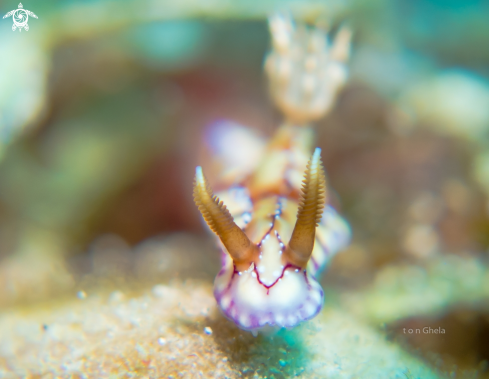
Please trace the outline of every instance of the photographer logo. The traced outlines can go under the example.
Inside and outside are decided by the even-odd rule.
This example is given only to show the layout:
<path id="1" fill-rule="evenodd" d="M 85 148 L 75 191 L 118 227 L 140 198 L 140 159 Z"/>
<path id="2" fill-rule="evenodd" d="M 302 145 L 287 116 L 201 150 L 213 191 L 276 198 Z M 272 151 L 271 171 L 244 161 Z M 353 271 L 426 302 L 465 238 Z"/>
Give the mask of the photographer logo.
<path id="1" fill-rule="evenodd" d="M 24 29 L 27 31 L 29 30 L 28 21 L 29 15 L 37 19 L 38 18 L 33 12 L 23 9 L 23 4 L 19 2 L 18 9 L 9 12 L 2 18 L 5 18 L 12 16 L 13 20 L 13 24 L 12 29 L 14 31 L 17 29 L 21 30 Z"/>

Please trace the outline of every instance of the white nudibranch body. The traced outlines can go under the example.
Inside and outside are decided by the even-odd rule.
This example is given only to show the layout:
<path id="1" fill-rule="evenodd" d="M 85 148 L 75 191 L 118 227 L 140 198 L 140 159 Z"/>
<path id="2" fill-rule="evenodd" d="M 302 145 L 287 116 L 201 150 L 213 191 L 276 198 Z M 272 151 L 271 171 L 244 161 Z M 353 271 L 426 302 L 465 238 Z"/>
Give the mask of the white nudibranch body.
<path id="1" fill-rule="evenodd" d="M 324 114 L 330 106 L 318 107 L 321 96 L 334 96 L 343 82 L 336 77 L 329 79 L 323 65 L 341 66 L 346 74 L 345 63 L 349 41 L 344 30 L 331 47 L 324 33 L 316 29 L 308 32 L 303 29 L 297 30 L 291 20 L 278 15 L 270 19 L 274 50 L 269 55 L 266 67 L 274 100 L 289 121 L 280 128 L 269 144 L 258 152 L 256 146 L 252 150 L 257 164 L 231 159 L 232 149 L 224 149 L 222 153 L 217 152 L 217 160 L 236 163 L 236 168 L 227 172 L 233 172 L 235 176 L 226 176 L 230 189 L 214 194 L 200 167 L 195 171 L 194 200 L 211 230 L 217 235 L 222 255 L 222 267 L 215 280 L 214 294 L 218 304 L 225 315 L 241 328 L 255 333 L 265 328 L 293 327 L 319 313 L 324 303 L 324 293 L 317 279 L 334 255 L 349 243 L 351 232 L 348 224 L 328 202 L 328 190 L 319 147 L 310 155 L 314 134 L 308 124 Z M 223 142 L 212 140 L 216 145 L 243 144 L 244 138 L 233 139 L 232 125 Z M 309 47 L 302 66 L 298 60 L 296 43 L 307 42 Z M 306 76 L 305 87 L 299 87 L 299 92 L 294 94 L 297 81 L 292 75 Z M 285 64 L 268 62 L 287 62 L 289 52 L 292 58 L 289 69 L 285 70 Z M 275 72 L 273 66 L 282 67 L 280 72 Z M 243 131 L 241 127 L 235 136 L 242 135 Z M 288 98 L 279 99 L 282 93 Z M 303 74 L 299 66 L 308 72 Z M 317 67 L 319 61 L 323 68 Z"/>
<path id="2" fill-rule="evenodd" d="M 276 218 L 272 228 L 265 231 L 266 237 L 260 237 L 259 221 L 253 222 L 247 230 L 256 236 L 255 240 L 259 241 L 260 255 L 256 264 L 252 263 L 249 268 L 239 275 L 228 253 L 223 249 L 223 266 L 215 280 L 214 295 L 223 313 L 243 329 L 254 330 L 267 326 L 292 327 L 305 320 L 313 318 L 322 309 L 324 294 L 316 276 L 336 252 L 348 243 L 350 232 L 348 224 L 328 205 L 323 214 L 324 219 L 317 228 L 315 246 L 308 265 L 305 270 L 292 264 L 284 264 L 282 257 L 285 247 L 282 240 L 289 241 L 293 225 L 288 221 L 297 214 L 297 203 L 277 196 L 277 201 L 283 208 L 280 219 Z M 267 208 L 273 203 L 272 198 L 260 202 L 259 206 Z"/>

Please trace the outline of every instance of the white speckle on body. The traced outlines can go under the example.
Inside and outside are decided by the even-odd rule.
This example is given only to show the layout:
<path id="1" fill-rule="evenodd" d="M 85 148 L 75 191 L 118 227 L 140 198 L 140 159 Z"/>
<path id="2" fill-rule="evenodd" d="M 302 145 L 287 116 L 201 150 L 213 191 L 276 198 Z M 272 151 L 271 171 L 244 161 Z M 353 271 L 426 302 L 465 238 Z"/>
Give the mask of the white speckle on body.
<path id="1" fill-rule="evenodd" d="M 275 319 L 276 323 L 279 325 L 283 325 L 284 318 L 283 315 L 279 314 L 276 314 Z"/>
<path id="2" fill-rule="evenodd" d="M 239 321 L 243 326 L 248 327 L 250 326 L 250 322 L 248 317 L 246 315 L 242 315 L 239 317 Z"/>
<path id="3" fill-rule="evenodd" d="M 220 303 L 222 308 L 228 308 L 231 302 L 231 296 L 229 294 L 225 294 L 221 299 Z"/>
<path id="4" fill-rule="evenodd" d="M 304 306 L 303 308 L 306 313 L 309 314 L 313 314 L 315 310 L 317 307 L 318 306 L 313 303 L 309 302 L 307 302 Z"/>

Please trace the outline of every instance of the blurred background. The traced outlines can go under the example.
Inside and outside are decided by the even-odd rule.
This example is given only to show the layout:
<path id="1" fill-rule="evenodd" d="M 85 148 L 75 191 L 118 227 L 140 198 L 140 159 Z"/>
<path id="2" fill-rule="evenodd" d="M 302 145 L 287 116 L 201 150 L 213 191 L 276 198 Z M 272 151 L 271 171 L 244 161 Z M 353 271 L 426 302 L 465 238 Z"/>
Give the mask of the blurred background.
<path id="1" fill-rule="evenodd" d="M 317 124 L 317 143 L 323 150 L 323 160 L 343 214 L 351 224 L 354 236 L 352 247 L 335 258 L 323 281 L 335 302 L 375 326 L 405 348 L 453 377 L 489 377 L 489 3 L 479 0 L 228 1 L 46 1 L 22 4 L 39 18 L 29 18 L 30 31 L 13 32 L 11 17 L 0 21 L 0 310 L 73 294 L 96 283 L 110 286 L 189 277 L 212 281 L 220 262 L 212 240 L 205 232 L 191 195 L 194 167 L 206 163 L 205 133 L 214 123 L 237 123 L 268 139 L 283 120 L 268 97 L 262 64 L 270 42 L 266 18 L 275 11 L 288 11 L 300 22 L 326 21 L 334 32 L 343 21 L 354 31 L 349 80 L 331 113 Z M 425 328 L 445 328 L 446 334 L 405 334 L 403 328 Z M 0 2 L 1 15 L 17 8 L 16 2 Z"/>

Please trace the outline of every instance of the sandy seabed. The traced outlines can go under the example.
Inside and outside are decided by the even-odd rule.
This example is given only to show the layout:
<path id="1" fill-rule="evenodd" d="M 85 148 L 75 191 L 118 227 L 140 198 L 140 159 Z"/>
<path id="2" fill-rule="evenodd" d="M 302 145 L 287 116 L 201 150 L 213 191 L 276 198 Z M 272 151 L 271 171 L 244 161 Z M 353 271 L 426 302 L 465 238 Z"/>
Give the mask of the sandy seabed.
<path id="1" fill-rule="evenodd" d="M 118 291 L 107 294 L 81 292 L 67 299 L 27 308 L 13 308 L 0 315 L 0 378 L 281 378 L 438 378 L 438 374 L 385 338 L 382 334 L 339 309 L 327 306 L 318 317 L 292 330 L 283 330 L 274 335 L 253 337 L 249 332 L 241 331 L 221 315 L 213 298 L 211 284 L 197 281 L 173 281 L 166 285 L 159 284 L 131 295 Z"/>

